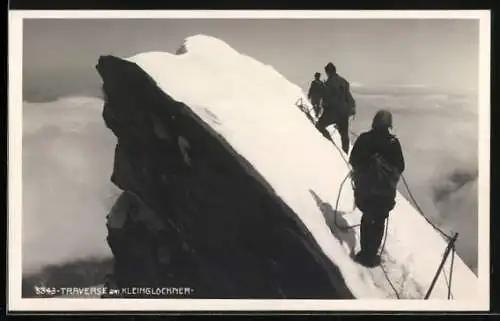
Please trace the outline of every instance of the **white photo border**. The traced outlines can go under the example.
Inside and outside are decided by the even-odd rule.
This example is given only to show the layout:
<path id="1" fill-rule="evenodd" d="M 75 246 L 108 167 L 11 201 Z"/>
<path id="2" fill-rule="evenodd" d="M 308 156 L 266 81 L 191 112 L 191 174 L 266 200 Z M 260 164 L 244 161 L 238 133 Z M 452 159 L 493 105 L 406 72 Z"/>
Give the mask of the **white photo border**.
<path id="1" fill-rule="evenodd" d="M 387 311 L 488 311 L 490 302 L 490 166 L 490 66 L 491 16 L 489 10 L 387 11 L 362 11 L 358 10 L 342 11 L 289 11 L 285 10 L 247 11 L 188 10 L 184 11 L 150 10 L 131 11 L 113 10 L 71 10 L 51 11 L 11 10 L 9 14 L 8 67 L 9 90 L 8 177 L 8 310 L 13 312 L 31 311 L 234 311 Z M 22 276 L 22 178 L 22 117 L 23 19 L 189 19 L 210 18 L 225 19 L 244 18 L 274 19 L 279 18 L 306 19 L 478 19 L 480 24 L 479 81 L 479 93 L 478 160 L 479 169 L 478 188 L 478 240 L 478 299 L 469 301 L 445 300 L 257 300 L 222 299 L 68 299 L 61 298 L 39 299 L 22 298 L 21 292 Z"/>

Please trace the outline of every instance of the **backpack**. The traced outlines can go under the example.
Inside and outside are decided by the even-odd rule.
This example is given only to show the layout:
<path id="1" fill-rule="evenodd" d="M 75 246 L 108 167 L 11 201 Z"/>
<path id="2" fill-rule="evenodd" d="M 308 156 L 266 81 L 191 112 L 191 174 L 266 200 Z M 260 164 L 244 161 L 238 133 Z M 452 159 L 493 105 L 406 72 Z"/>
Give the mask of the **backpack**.
<path id="1" fill-rule="evenodd" d="M 336 112 L 342 114 L 351 116 L 355 114 L 355 101 L 348 87 L 348 82 L 341 77 L 337 75 L 337 76 L 326 81 L 324 86 L 324 90 L 323 101 L 325 105 L 331 106 L 336 109 Z"/>
<path id="2" fill-rule="evenodd" d="M 376 153 L 371 156 L 369 160 L 365 165 L 353 172 L 353 186 L 357 197 L 367 198 L 378 197 L 382 197 L 395 198 L 397 187 L 400 179 L 401 173 L 387 162 L 380 154 Z"/>

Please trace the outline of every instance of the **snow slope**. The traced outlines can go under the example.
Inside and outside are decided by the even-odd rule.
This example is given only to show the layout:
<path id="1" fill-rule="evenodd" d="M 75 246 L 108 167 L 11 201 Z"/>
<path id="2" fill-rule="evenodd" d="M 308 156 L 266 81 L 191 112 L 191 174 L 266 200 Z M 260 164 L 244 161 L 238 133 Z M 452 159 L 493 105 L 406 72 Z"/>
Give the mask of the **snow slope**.
<path id="1" fill-rule="evenodd" d="M 348 168 L 342 157 L 342 153 L 319 133 L 299 109 L 294 105 L 298 98 L 306 99 L 301 89 L 287 80 L 271 67 L 239 53 L 223 42 L 215 38 L 200 35 L 187 38 L 177 55 L 160 52 L 144 53 L 128 58 L 150 74 L 162 89 L 176 100 L 184 102 L 210 126 L 223 137 L 266 178 L 278 195 L 291 207 L 312 233 L 320 246 L 329 258 L 338 265 L 346 282 L 357 298 L 396 297 L 381 268 L 367 269 L 353 262 L 349 254 L 358 247 L 359 237 L 357 229 L 344 233 L 331 229 L 333 214 L 341 182 L 348 173 Z M 384 268 L 401 298 L 423 298 L 437 269 L 447 244 L 420 215 L 405 198 L 398 194 L 396 207 L 391 213 L 385 250 Z M 477 278 L 457 255 L 453 273 L 452 294 L 454 299 L 476 299 Z M 359 212 L 350 213 L 353 205 L 353 194 L 348 181 L 343 188 L 338 210 L 347 214 L 342 217 L 343 223 L 354 224 L 359 223 Z M 431 298 L 447 299 L 447 291 L 445 278 L 440 276 Z"/>

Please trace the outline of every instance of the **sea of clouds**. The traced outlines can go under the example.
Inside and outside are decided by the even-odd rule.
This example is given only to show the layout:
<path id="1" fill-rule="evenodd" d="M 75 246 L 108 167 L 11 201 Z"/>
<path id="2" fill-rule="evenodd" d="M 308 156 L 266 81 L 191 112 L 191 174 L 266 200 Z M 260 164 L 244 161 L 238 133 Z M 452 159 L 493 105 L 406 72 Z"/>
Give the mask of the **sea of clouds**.
<path id="1" fill-rule="evenodd" d="M 106 233 L 105 218 L 107 210 L 113 203 L 119 192 L 110 182 L 116 139 L 112 133 L 106 128 L 102 119 L 102 99 L 87 97 L 73 97 L 45 103 L 34 103 L 24 102 L 23 107 L 22 174 L 23 192 L 22 243 L 23 273 L 38 273 L 44 266 L 62 264 L 81 259 L 98 259 L 110 257 L 111 253 L 106 241 Z"/>
<path id="2" fill-rule="evenodd" d="M 43 103 L 24 102 L 23 109 L 23 272 L 27 274 L 36 273 L 46 265 L 62 264 L 81 259 L 96 259 L 112 257 L 106 241 L 105 215 L 120 192 L 110 183 L 116 139 L 105 126 L 101 115 L 103 102 L 100 98 L 82 97 L 71 97 Z M 477 99 L 474 95 L 425 93 L 413 94 L 393 92 L 367 92 L 355 93 L 359 111 L 351 124 L 352 131 L 359 133 L 369 128 L 374 113 L 381 108 L 390 109 L 394 115 L 395 132 L 401 141 L 406 159 L 406 170 L 404 174 L 417 201 L 426 214 L 447 231 L 456 231 L 460 233 L 457 252 L 475 272 L 477 267 L 477 177 L 478 173 L 477 154 Z"/>

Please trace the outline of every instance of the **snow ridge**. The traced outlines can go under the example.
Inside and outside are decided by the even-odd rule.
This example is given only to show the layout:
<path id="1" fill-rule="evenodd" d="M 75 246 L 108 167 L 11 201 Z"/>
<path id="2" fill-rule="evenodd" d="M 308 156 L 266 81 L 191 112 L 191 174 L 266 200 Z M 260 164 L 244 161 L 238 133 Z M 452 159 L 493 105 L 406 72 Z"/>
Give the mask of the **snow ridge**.
<path id="1" fill-rule="evenodd" d="M 137 64 L 155 80 L 159 87 L 175 99 L 184 103 L 212 128 L 223 137 L 264 176 L 276 192 L 294 211 L 311 232 L 324 252 L 340 269 L 343 277 L 354 295 L 359 298 L 394 298 L 395 294 L 380 268 L 366 269 L 352 261 L 350 254 L 358 249 L 359 235 L 358 229 L 345 233 L 332 229 L 333 211 L 339 191 L 341 195 L 338 209 L 340 220 L 349 225 L 359 223 L 360 213 L 356 210 L 352 212 L 353 194 L 348 181 L 340 192 L 340 184 L 349 171 L 339 151 L 319 133 L 299 109 L 294 105 L 298 98 L 308 102 L 300 87 L 293 84 L 271 67 L 240 53 L 219 39 L 202 35 L 197 35 L 186 39 L 176 55 L 162 52 L 142 53 L 126 59 Z M 405 198 L 398 193 L 397 204 L 390 217 L 384 256 L 384 268 L 401 298 L 422 299 L 433 278 L 447 244 L 420 215 Z M 452 291 L 454 299 L 477 299 L 477 278 L 457 255 L 454 264 Z M 447 283 L 441 275 L 430 298 L 446 299 L 448 292 Z M 334 139 L 339 145 L 339 136 L 334 132 Z M 444 269 L 449 270 L 449 259 Z"/>

